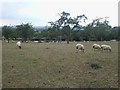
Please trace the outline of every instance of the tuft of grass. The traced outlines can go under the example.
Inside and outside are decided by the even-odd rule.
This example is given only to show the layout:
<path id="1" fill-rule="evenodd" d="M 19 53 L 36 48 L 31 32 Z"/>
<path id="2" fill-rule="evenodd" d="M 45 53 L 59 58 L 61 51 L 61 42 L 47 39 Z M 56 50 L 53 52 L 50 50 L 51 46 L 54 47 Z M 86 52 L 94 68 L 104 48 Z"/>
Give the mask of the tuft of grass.
<path id="1" fill-rule="evenodd" d="M 51 49 L 48 47 L 46 47 L 46 49 Z"/>
<path id="2" fill-rule="evenodd" d="M 103 67 L 99 64 L 97 63 L 92 63 L 91 66 L 93 69 L 98 69 Z"/>

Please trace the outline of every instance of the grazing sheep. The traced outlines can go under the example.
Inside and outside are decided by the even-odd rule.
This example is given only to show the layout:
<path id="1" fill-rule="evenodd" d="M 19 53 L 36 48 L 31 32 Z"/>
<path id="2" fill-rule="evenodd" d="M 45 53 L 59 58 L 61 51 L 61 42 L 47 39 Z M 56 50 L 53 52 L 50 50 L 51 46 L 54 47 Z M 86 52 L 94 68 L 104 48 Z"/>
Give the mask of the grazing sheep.
<path id="1" fill-rule="evenodd" d="M 21 42 L 19 40 L 16 44 L 19 48 L 20 50 L 21 48 Z"/>
<path id="2" fill-rule="evenodd" d="M 111 46 L 107 45 L 101 45 L 101 49 L 104 50 L 110 51 L 111 53 Z"/>
<path id="3" fill-rule="evenodd" d="M 88 43 L 91 41 L 86 41 Z"/>
<path id="4" fill-rule="evenodd" d="M 84 45 L 80 44 L 77 44 L 76 47 L 76 49 L 84 52 Z"/>
<path id="5" fill-rule="evenodd" d="M 36 43 L 38 43 L 38 41 L 33 41 Z"/>
<path id="6" fill-rule="evenodd" d="M 93 44 L 93 49 L 96 50 L 94 49 L 99 49 L 100 51 L 101 47 L 99 44 Z"/>

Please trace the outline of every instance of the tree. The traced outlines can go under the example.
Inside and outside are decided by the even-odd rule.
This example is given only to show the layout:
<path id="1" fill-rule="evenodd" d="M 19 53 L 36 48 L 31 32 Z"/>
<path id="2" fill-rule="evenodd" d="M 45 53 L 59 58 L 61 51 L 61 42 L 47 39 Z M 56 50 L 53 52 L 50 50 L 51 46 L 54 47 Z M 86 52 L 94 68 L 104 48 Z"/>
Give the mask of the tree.
<path id="1" fill-rule="evenodd" d="M 111 30 L 110 37 L 111 39 L 115 39 L 118 40 L 119 38 L 120 27 L 113 27 Z"/>
<path id="2" fill-rule="evenodd" d="M 2 27 L 2 36 L 4 36 L 8 41 L 9 44 L 9 40 L 12 34 L 12 28 L 9 26 L 6 25 Z"/>
<path id="3" fill-rule="evenodd" d="M 23 40 L 23 41 L 30 40 L 31 40 L 34 34 L 34 32 L 33 28 L 31 24 L 28 23 L 26 24 L 17 25 L 16 28 L 17 32 L 20 38 L 21 37 Z"/>
<path id="4" fill-rule="evenodd" d="M 64 35 L 66 36 L 67 42 L 69 45 L 69 41 L 72 35 L 72 32 L 73 30 L 81 27 L 80 23 L 83 18 L 84 21 L 84 23 L 87 18 L 84 14 L 76 17 L 77 18 L 74 18 L 70 17 L 70 13 L 68 13 L 64 11 L 58 15 L 61 17 L 55 22 L 50 22 L 50 24 L 54 27 L 55 27 L 59 30 L 61 30 L 61 35 L 63 30 Z"/>
<path id="5" fill-rule="evenodd" d="M 118 26 L 118 39 L 120 42 L 120 26 Z"/>
<path id="6" fill-rule="evenodd" d="M 15 40 L 18 38 L 18 34 L 16 29 L 17 28 L 13 27 L 12 28 L 11 38 Z"/>
<path id="7" fill-rule="evenodd" d="M 108 23 L 110 22 L 105 19 L 104 21 L 103 18 L 96 18 L 98 19 L 94 19 L 92 23 L 89 24 L 86 28 L 86 29 L 90 29 L 87 27 L 90 27 L 91 31 L 92 34 L 89 35 L 91 35 L 97 40 L 101 40 L 101 41 L 106 39 L 109 35 L 110 33 L 111 27 Z"/>

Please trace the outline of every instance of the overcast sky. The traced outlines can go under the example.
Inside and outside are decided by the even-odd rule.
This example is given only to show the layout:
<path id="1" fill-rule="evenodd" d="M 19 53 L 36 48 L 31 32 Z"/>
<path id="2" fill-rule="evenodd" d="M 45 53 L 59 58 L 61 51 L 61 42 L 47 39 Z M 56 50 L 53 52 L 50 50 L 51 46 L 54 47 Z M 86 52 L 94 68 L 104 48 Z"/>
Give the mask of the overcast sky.
<path id="1" fill-rule="evenodd" d="M 63 11 L 65 11 L 71 14 L 72 17 L 77 17 L 75 16 L 85 14 L 88 18 L 89 19 L 85 22 L 88 23 L 90 22 L 97 17 L 109 17 L 108 20 L 110 21 L 110 25 L 115 26 L 119 25 L 118 24 L 118 1 L 120 0 L 2 0 L 0 4 L 0 11 L 1 15 L 0 20 L 0 25 L 15 25 L 25 23 L 30 23 L 35 26 L 44 26 L 48 25 L 48 22 L 51 21 L 56 21 L 59 17 L 58 13 L 60 13 Z"/>

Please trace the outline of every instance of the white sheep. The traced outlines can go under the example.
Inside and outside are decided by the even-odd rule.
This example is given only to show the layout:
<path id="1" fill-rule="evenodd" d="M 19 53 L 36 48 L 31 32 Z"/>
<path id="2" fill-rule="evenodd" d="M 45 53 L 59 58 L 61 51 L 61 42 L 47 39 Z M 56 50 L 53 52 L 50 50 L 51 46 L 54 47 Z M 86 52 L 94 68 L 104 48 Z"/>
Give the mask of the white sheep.
<path id="1" fill-rule="evenodd" d="M 100 51 L 101 47 L 99 44 L 93 44 L 93 46 L 92 46 L 94 50 L 97 49 L 99 49 Z"/>
<path id="2" fill-rule="evenodd" d="M 33 41 L 36 43 L 38 43 L 38 41 Z"/>
<path id="3" fill-rule="evenodd" d="M 21 49 L 21 42 L 19 41 L 15 44 Z"/>
<path id="4" fill-rule="evenodd" d="M 111 46 L 107 45 L 101 45 L 101 49 L 104 50 L 110 51 L 111 53 Z"/>
<path id="5" fill-rule="evenodd" d="M 77 44 L 76 47 L 76 49 L 84 52 L 84 45 L 80 44 Z"/>

